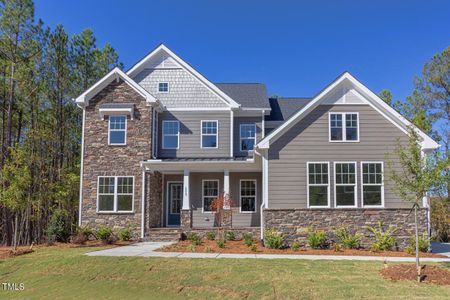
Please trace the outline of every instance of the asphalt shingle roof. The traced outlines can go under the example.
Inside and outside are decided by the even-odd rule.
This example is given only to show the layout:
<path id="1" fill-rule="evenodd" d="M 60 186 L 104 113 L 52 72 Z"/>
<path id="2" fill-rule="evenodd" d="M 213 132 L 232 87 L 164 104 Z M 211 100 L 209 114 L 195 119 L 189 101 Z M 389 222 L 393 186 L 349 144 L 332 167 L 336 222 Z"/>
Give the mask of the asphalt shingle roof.
<path id="1" fill-rule="evenodd" d="M 265 118 L 266 122 L 266 126 L 271 127 L 277 127 L 283 123 L 298 111 L 302 109 L 312 98 L 286 98 L 281 97 L 277 98 L 270 98 L 269 101 L 271 107 L 271 111 L 270 115 Z"/>
<path id="2" fill-rule="evenodd" d="M 267 95 L 266 86 L 260 83 L 215 83 L 216 86 L 226 94 L 238 103 L 244 108 L 261 108 L 270 109 L 270 106 Z"/>

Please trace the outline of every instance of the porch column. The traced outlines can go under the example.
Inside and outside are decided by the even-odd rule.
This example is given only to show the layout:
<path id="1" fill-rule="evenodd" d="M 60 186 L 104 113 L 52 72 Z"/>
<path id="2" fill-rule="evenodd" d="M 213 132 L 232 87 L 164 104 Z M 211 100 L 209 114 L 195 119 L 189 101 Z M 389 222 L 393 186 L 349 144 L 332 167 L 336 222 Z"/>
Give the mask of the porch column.
<path id="1" fill-rule="evenodd" d="M 189 170 L 184 170 L 183 185 L 183 204 L 182 209 L 185 210 L 189 210 L 190 208 L 190 200 L 189 181 Z"/>
<path id="2" fill-rule="evenodd" d="M 224 197 L 226 197 L 230 196 L 230 187 L 229 174 L 229 170 L 224 170 L 224 188 L 223 186 Z M 224 205 L 224 209 L 229 209 L 230 207 L 225 202 Z"/>

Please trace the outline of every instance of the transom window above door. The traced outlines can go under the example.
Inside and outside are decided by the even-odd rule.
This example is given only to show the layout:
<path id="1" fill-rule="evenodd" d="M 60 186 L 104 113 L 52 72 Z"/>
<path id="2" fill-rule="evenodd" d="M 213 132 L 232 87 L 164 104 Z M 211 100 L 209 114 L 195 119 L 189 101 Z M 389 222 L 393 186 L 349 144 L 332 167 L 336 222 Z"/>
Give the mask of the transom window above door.
<path id="1" fill-rule="evenodd" d="M 201 123 L 201 148 L 218 148 L 218 122 L 217 120 L 209 121 L 202 120 Z"/>
<path id="2" fill-rule="evenodd" d="M 329 113 L 329 142 L 359 142 L 359 114 L 356 112 L 352 113 Z"/>

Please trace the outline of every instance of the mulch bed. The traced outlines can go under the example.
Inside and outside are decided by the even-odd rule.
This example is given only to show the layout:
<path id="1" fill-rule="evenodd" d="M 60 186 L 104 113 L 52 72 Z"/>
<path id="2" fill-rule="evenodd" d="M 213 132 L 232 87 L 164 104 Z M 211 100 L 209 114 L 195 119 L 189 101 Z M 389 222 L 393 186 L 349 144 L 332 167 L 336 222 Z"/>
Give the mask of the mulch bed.
<path id="1" fill-rule="evenodd" d="M 374 252 L 367 250 L 344 249 L 341 251 L 336 251 L 332 249 L 314 249 L 302 248 L 297 251 L 292 250 L 291 248 L 281 249 L 272 249 L 264 247 L 261 243 L 257 243 L 256 251 L 253 251 L 245 245 L 243 241 L 227 241 L 224 248 L 218 247 L 216 241 L 202 240 L 201 245 L 196 246 L 192 246 L 190 241 L 186 240 L 184 241 L 180 241 L 175 244 L 169 245 L 156 250 L 162 252 L 189 252 L 212 253 L 226 253 L 253 254 L 257 253 L 262 254 L 286 254 L 309 255 L 317 255 L 362 256 L 377 256 L 384 257 L 388 256 L 393 257 L 416 257 L 405 252 L 397 251 L 388 251 Z M 430 253 L 420 253 L 420 257 L 446 258 L 446 256 Z"/>
<path id="2" fill-rule="evenodd" d="M 381 270 L 381 274 L 384 278 L 395 281 L 404 280 L 410 280 L 417 281 L 417 273 L 415 264 L 401 264 L 399 265 L 393 265 Z M 435 266 L 423 265 L 421 268 L 421 281 L 427 283 L 432 283 L 442 285 L 450 285 L 450 271 L 446 269 L 439 267 Z"/>
<path id="3" fill-rule="evenodd" d="M 43 244 L 33 245 L 33 247 L 27 246 L 21 246 L 17 247 L 16 251 L 12 251 L 12 247 L 0 247 L 0 259 L 4 259 L 6 258 L 18 256 L 34 252 L 34 249 L 53 248 L 71 248 L 92 247 L 96 247 L 103 246 L 107 245 L 103 242 L 98 240 L 91 240 L 85 242 L 81 244 L 69 243 L 61 243 L 59 242 L 51 244 Z M 135 242 L 131 241 L 120 241 L 120 240 L 108 245 L 114 246 L 115 247 L 129 245 Z"/>

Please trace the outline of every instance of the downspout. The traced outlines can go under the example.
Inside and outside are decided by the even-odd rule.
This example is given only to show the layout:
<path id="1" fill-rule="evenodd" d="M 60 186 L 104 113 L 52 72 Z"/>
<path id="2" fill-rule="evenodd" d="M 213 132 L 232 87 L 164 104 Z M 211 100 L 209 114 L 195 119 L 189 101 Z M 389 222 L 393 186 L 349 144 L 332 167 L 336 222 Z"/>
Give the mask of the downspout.
<path id="1" fill-rule="evenodd" d="M 78 225 L 81 226 L 82 224 L 82 210 L 83 190 L 83 180 L 84 160 L 84 144 L 85 124 L 85 109 L 86 108 L 82 107 L 83 111 L 82 116 L 82 127 L 81 148 L 80 177 L 79 199 L 79 216 Z"/>
<path id="2" fill-rule="evenodd" d="M 267 200 L 265 194 L 266 187 L 265 178 L 266 167 L 267 167 L 265 163 L 266 159 L 266 154 L 260 153 L 256 148 L 254 152 L 254 153 L 262 157 L 262 169 L 263 173 L 262 180 L 262 190 L 263 188 L 262 195 L 262 199 L 260 207 L 260 228 L 261 226 L 260 233 L 260 238 L 263 242 L 264 238 L 264 218 L 263 211 L 266 206 L 266 202 Z"/>
<path id="3" fill-rule="evenodd" d="M 423 207 L 425 207 L 427 211 L 427 232 L 428 248 L 428 252 L 432 252 L 431 243 L 431 213 L 429 200 L 428 193 L 427 194 L 423 199 L 422 202 Z M 426 163 L 427 158 L 427 154 L 423 149 L 421 152 L 424 162 Z"/>
<path id="4" fill-rule="evenodd" d="M 152 142 L 151 149 L 151 156 L 154 160 L 156 158 L 155 153 L 155 120 L 156 110 L 154 107 L 152 110 L 152 116 L 151 133 L 151 144 Z"/>
<path id="5" fill-rule="evenodd" d="M 156 127 L 155 136 L 155 141 L 156 139 L 155 146 L 155 151 L 156 153 L 155 158 L 159 157 L 158 156 L 158 150 L 159 146 L 158 143 L 159 129 L 158 131 L 159 127 L 159 116 L 158 112 L 156 112 L 155 129 Z"/>
<path id="6" fill-rule="evenodd" d="M 145 167 L 143 163 L 141 163 L 142 172 L 141 185 L 141 239 L 143 239 L 145 234 Z"/>

